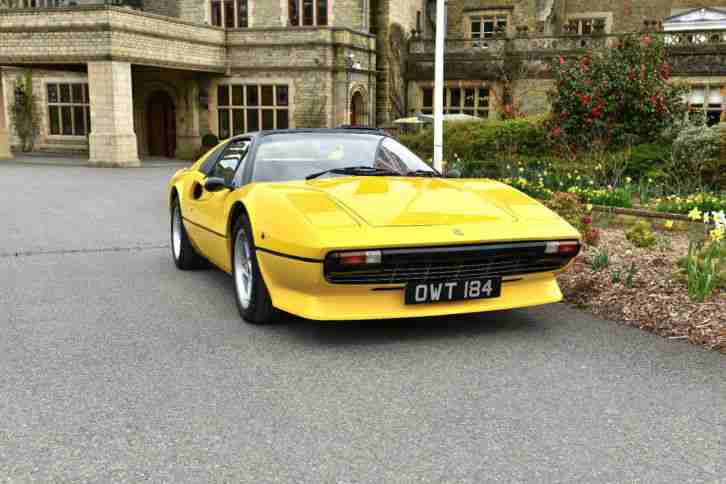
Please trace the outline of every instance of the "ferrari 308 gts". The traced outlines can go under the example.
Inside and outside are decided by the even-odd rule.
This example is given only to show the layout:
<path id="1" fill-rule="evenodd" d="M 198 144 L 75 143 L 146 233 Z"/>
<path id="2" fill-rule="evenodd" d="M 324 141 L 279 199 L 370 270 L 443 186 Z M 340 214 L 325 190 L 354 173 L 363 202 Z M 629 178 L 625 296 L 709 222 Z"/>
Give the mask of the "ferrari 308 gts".
<path id="1" fill-rule="evenodd" d="M 190 167 L 176 172 L 168 184 L 172 256 L 177 267 L 186 270 L 214 265 L 233 276 L 237 306 L 244 321 L 257 324 L 271 322 L 278 310 L 314 320 L 353 320 L 433 316 L 507 309 L 557 302 L 562 298 L 555 276 L 580 252 L 580 234 L 559 216 L 530 197 L 502 183 L 485 179 L 447 179 L 393 138 L 378 130 L 352 129 L 261 131 L 234 137 L 219 144 Z"/>

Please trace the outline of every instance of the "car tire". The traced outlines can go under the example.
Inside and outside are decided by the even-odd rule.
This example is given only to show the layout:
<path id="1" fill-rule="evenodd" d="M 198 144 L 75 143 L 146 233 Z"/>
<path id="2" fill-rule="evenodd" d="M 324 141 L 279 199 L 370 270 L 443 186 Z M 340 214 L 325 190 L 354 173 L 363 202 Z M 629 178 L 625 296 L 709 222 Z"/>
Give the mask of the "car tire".
<path id="1" fill-rule="evenodd" d="M 198 254 L 192 245 L 189 239 L 185 228 L 183 222 L 179 200 L 175 198 L 172 203 L 170 222 L 170 242 L 172 257 L 177 268 L 183 270 L 191 270 L 207 268 L 208 264 L 206 260 Z"/>
<path id="2" fill-rule="evenodd" d="M 258 325 L 271 323 L 276 315 L 267 287 L 260 271 L 255 249 L 253 233 L 249 218 L 243 214 L 237 219 L 232 232 L 232 273 L 235 285 L 235 298 L 240 315 L 245 322 Z"/>

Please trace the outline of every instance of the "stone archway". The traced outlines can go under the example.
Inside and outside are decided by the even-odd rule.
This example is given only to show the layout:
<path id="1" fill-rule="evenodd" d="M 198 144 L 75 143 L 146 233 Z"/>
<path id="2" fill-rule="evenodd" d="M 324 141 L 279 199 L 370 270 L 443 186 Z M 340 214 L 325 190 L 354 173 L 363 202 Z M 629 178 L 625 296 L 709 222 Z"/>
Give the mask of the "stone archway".
<path id="1" fill-rule="evenodd" d="M 150 156 L 160 156 L 172 158 L 176 155 L 176 110 L 174 102 L 171 96 L 164 90 L 159 89 L 151 93 L 148 98 L 146 105 L 146 133 L 148 152 Z"/>
<path id="2" fill-rule="evenodd" d="M 368 125 L 368 112 L 367 105 L 364 94 L 361 90 L 356 90 L 352 95 L 350 101 L 350 125 L 361 125 L 363 126 Z"/>

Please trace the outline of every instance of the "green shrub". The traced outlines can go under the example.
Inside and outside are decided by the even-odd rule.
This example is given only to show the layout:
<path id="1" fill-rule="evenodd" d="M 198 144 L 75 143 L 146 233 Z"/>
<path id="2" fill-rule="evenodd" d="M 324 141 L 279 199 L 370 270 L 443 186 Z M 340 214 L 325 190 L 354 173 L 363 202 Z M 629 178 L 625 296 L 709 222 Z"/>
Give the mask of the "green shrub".
<path id="1" fill-rule="evenodd" d="M 521 156 L 535 156 L 545 154 L 547 150 L 546 137 L 541 118 L 518 118 L 513 120 L 461 122 L 445 123 L 443 135 L 443 158 L 450 163 L 482 163 L 482 159 L 491 165 L 498 160 L 509 160 Z M 430 160 L 433 155 L 433 129 L 426 128 L 414 133 L 401 135 L 398 140 L 425 160 Z M 463 171 L 467 171 L 458 166 Z"/>
<path id="2" fill-rule="evenodd" d="M 630 153 L 630 158 L 626 170 L 626 175 L 638 180 L 649 177 L 654 178 L 660 178 L 662 171 L 669 162 L 671 158 L 671 146 L 666 144 L 647 143 L 634 146 Z"/>
<path id="3" fill-rule="evenodd" d="M 705 186 L 714 182 L 719 175 L 721 142 L 719 128 L 713 128 L 697 126 L 690 126 L 683 129 L 673 143 L 672 159 L 666 167 L 666 173 L 671 184 L 682 192 L 702 190 Z"/>
<path id="4" fill-rule="evenodd" d="M 626 237 L 634 246 L 641 248 L 648 248 L 654 246 L 657 242 L 657 237 L 652 228 L 651 224 L 643 219 L 637 223 L 630 229 L 626 233 Z"/>
<path id="5" fill-rule="evenodd" d="M 205 134 L 202 138 L 202 147 L 204 147 L 208 148 L 216 146 L 219 142 L 219 141 L 216 135 L 209 133 L 210 134 Z"/>
<path id="6" fill-rule="evenodd" d="M 586 213 L 585 208 L 577 195 L 570 193 L 562 192 L 558 192 L 553 194 L 551 198 L 545 201 L 545 205 L 559 215 L 580 232 L 584 226 L 583 220 Z"/>

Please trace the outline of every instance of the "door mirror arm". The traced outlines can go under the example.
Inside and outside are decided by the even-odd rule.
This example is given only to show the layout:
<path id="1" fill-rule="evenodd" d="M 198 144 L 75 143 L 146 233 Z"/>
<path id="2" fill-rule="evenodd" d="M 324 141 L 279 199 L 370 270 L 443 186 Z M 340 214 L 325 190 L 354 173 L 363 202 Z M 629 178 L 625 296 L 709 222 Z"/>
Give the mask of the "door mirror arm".
<path id="1" fill-rule="evenodd" d="M 224 189 L 231 189 L 231 188 L 222 177 L 207 177 L 204 184 L 204 189 L 209 192 L 215 192 L 220 191 Z"/>

